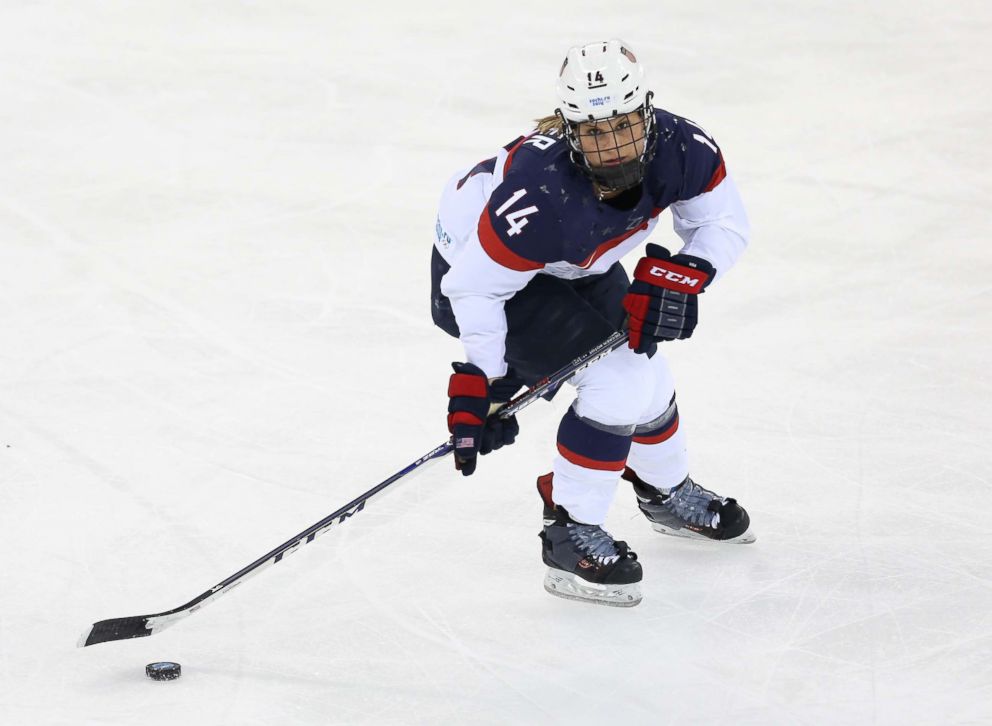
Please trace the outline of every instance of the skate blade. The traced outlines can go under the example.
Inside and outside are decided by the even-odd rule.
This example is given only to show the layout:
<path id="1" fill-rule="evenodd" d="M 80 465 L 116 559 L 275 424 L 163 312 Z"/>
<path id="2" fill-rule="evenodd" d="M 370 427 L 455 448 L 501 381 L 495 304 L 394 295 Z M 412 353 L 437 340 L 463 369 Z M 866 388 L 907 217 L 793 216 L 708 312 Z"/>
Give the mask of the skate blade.
<path id="1" fill-rule="evenodd" d="M 639 582 L 623 585 L 606 585 L 588 582 L 571 573 L 549 568 L 546 574 L 544 582 L 544 588 L 549 594 L 566 599 L 586 602 L 615 607 L 633 607 L 640 603 L 642 599 Z"/>
<path id="2" fill-rule="evenodd" d="M 691 540 L 731 544 L 749 544 L 757 541 L 755 536 L 749 529 L 736 537 L 724 540 L 717 540 L 685 528 L 679 529 L 673 529 L 658 523 L 652 523 L 652 529 L 656 532 L 670 536 L 683 538 Z"/>

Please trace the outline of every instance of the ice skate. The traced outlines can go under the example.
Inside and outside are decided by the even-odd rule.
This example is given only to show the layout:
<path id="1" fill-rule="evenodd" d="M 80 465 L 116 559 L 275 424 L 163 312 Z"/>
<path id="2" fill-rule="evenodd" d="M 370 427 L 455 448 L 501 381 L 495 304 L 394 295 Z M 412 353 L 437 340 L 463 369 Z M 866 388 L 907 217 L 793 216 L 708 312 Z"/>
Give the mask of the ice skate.
<path id="1" fill-rule="evenodd" d="M 545 591 L 559 597 L 618 607 L 633 607 L 641 601 L 640 582 L 642 578 L 642 570 L 635 553 L 630 551 L 626 543 L 616 541 L 600 526 L 581 523 L 572 519 L 563 507 L 549 504 L 546 498 L 544 510 L 544 528 L 541 533 L 543 562 L 549 567 L 544 582 Z"/>
<path id="2" fill-rule="evenodd" d="M 689 477 L 666 494 L 640 479 L 634 471 L 627 467 L 622 477 L 632 483 L 637 497 L 640 510 L 651 523 L 654 530 L 660 533 L 693 539 L 745 544 L 754 542 L 756 538 L 749 528 L 749 515 L 733 498 L 724 498 L 698 485 Z"/>

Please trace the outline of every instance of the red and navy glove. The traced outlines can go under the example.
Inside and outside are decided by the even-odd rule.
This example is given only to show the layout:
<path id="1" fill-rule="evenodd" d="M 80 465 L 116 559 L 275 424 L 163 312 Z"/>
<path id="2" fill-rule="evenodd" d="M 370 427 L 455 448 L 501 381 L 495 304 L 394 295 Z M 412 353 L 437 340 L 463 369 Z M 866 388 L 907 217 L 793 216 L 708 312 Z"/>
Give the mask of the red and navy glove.
<path id="1" fill-rule="evenodd" d="M 655 244 L 647 244 L 645 256 L 639 261 L 634 274 L 634 280 L 622 303 L 629 316 L 629 346 L 638 353 L 652 353 L 657 342 L 690 338 L 698 320 L 698 296 L 715 276 L 715 268 L 705 260 L 688 254 L 678 254 L 673 257 L 665 248 Z"/>
<path id="2" fill-rule="evenodd" d="M 504 377 L 489 381 L 483 371 L 471 363 L 453 363 L 454 374 L 449 378 L 448 430 L 452 433 L 455 450 L 455 467 L 466 477 L 475 471 L 478 454 L 484 455 L 514 442 L 520 429 L 514 415 L 504 418 L 489 414 L 493 404 L 497 406 L 510 400 L 523 383 L 511 371 Z"/>

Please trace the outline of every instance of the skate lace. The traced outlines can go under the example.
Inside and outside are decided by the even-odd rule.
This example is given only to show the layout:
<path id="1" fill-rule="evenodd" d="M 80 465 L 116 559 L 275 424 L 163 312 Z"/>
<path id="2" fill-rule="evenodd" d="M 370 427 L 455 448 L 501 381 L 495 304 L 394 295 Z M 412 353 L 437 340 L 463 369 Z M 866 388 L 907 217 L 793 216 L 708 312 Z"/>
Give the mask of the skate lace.
<path id="1" fill-rule="evenodd" d="M 715 501 L 723 501 L 719 496 L 695 483 L 692 479 L 688 478 L 685 483 L 673 489 L 665 505 L 678 516 L 684 520 L 695 524 L 714 528 L 718 527 L 720 520 L 719 511 L 714 511 L 715 507 L 711 508 L 711 504 Z"/>
<path id="2" fill-rule="evenodd" d="M 597 525 L 589 525 L 570 523 L 568 526 L 569 536 L 578 549 L 588 557 L 592 558 L 604 564 L 610 564 L 620 559 L 622 554 L 618 549 L 617 544 L 610 534 Z"/>

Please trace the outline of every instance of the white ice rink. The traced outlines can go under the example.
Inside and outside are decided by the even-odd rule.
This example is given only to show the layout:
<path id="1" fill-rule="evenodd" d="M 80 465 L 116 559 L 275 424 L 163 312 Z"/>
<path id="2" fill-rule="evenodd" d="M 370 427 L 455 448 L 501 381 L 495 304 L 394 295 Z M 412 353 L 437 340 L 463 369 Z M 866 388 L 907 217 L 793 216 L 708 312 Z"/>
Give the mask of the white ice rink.
<path id="1" fill-rule="evenodd" d="M 733 2 L 454 2 L 0 0 L 0 724 L 992 724 L 992 303 L 992 93 L 992 10 L 986 0 Z M 636 549 L 645 568 L 644 603 L 627 611 L 563 601 L 543 593 L 535 477 L 549 470 L 556 428 L 568 396 L 526 410 L 518 445 L 483 460 L 470 480 L 439 464 L 308 547 L 172 629 L 153 637 L 76 649 L 76 639 L 94 620 L 166 610 L 185 602 L 444 441 L 445 381 L 461 346 L 430 325 L 428 266 L 437 196 L 450 172 L 485 158 L 554 106 L 553 79 L 568 45 L 614 36 L 628 40 L 646 62 L 659 106 L 699 121 L 719 141 L 752 215 L 753 243 L 737 268 L 705 295 L 694 339 L 669 346 L 695 478 L 747 506 L 759 541 L 748 548 L 691 544 L 653 534 L 622 487 L 607 528 Z M 182 680 L 156 684 L 143 675 L 150 660 L 181 661 Z M 674 242 L 666 212 L 655 241 Z"/>

